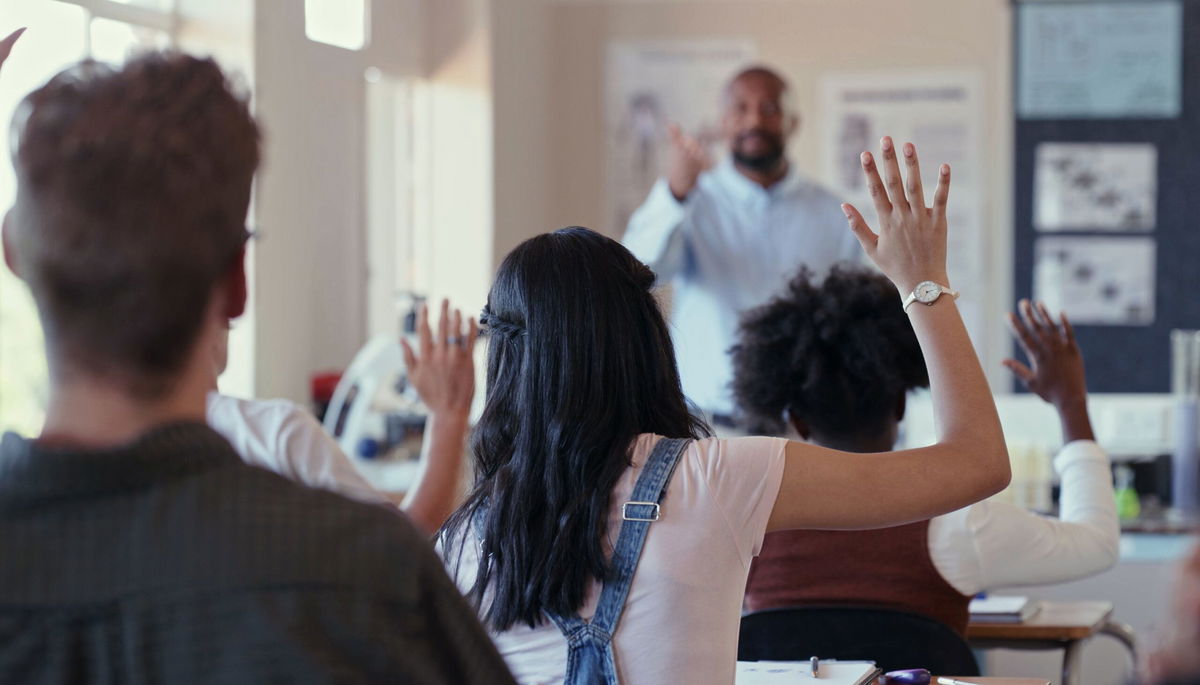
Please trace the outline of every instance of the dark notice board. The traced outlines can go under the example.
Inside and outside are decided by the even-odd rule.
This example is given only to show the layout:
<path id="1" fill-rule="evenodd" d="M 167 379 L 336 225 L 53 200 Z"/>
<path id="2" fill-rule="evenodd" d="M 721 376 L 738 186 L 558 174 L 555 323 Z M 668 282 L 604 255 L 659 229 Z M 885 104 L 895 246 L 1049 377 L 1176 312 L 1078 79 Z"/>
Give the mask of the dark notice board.
<path id="1" fill-rule="evenodd" d="M 1016 299 L 1032 297 L 1036 237 L 1040 236 L 1118 235 L 1109 233 L 1038 233 L 1033 227 L 1035 152 L 1041 142 L 1152 143 L 1157 147 L 1157 219 L 1154 231 L 1146 235 L 1157 240 L 1155 321 L 1150 326 L 1075 326 L 1085 356 L 1089 388 L 1093 392 L 1168 392 L 1170 388 L 1170 330 L 1178 328 L 1200 328 L 1200 0 L 1183 0 L 1182 115 L 1175 119 L 1022 119 L 1016 111 L 1017 83 L 1014 88 L 1015 143 L 1014 288 Z M 1020 31 L 1019 17 L 1014 17 L 1014 78 L 1019 80 Z M 1014 3 L 1014 12 L 1021 11 L 1022 0 Z M 1062 4 L 1086 4 L 1068 0 Z"/>

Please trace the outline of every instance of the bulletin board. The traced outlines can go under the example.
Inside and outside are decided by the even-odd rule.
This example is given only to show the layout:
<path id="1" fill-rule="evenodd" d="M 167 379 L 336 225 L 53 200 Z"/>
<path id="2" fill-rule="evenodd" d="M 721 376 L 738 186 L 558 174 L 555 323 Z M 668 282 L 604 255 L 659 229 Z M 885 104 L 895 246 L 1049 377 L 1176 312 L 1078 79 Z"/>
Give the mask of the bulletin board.
<path id="1" fill-rule="evenodd" d="M 1015 137 L 1014 290 L 1016 299 L 1047 296 L 1075 318 L 1077 336 L 1085 355 L 1090 392 L 1170 392 L 1170 330 L 1200 327 L 1200 0 L 1019 0 L 1014 3 L 1014 90 Z"/>

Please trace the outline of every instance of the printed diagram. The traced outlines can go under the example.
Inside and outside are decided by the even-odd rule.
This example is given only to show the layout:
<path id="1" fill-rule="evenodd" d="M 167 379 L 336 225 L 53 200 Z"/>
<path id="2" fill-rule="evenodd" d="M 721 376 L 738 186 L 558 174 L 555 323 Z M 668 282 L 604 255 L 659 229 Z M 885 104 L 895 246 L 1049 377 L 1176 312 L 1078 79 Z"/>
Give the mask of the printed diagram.
<path id="1" fill-rule="evenodd" d="M 1156 220 L 1157 182 L 1157 149 L 1151 144 L 1105 144 L 1043 143 L 1037 147 L 1035 167 L 1035 198 L 1034 227 L 1043 232 L 1074 231 L 1148 232 L 1154 229 Z"/>
<path id="2" fill-rule="evenodd" d="M 1152 238 L 1142 237 L 1102 238 L 1080 237 L 1048 237 L 1037 240 L 1034 279 L 1034 298 L 1045 301 L 1050 311 L 1065 311 L 1073 323 L 1085 325 L 1151 325 L 1155 319 L 1156 245 Z"/>
<path id="3" fill-rule="evenodd" d="M 615 43 L 609 46 L 606 65 L 605 109 L 606 117 L 606 229 L 618 234 L 625 229 L 631 215 L 644 201 L 655 180 L 665 174 L 669 150 L 668 124 L 674 123 L 707 147 L 714 161 L 721 157 L 719 126 L 720 95 L 726 81 L 745 65 L 753 63 L 754 45 L 741 41 L 711 40 L 652 40 Z"/>

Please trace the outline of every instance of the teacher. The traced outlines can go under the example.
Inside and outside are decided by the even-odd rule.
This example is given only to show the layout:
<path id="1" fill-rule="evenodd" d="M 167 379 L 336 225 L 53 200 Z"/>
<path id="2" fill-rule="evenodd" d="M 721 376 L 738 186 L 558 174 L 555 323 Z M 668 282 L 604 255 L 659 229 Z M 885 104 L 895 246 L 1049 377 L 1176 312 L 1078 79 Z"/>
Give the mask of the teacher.
<path id="1" fill-rule="evenodd" d="M 741 311 L 760 305 L 778 292 L 803 264 L 820 273 L 841 260 L 859 261 L 862 250 L 847 226 L 838 198 L 794 170 L 785 154 L 786 140 L 799 128 L 799 116 L 789 104 L 788 84 L 776 73 L 765 67 L 752 67 L 737 74 L 722 90 L 721 132 L 729 147 L 729 156 L 714 167 L 701 144 L 672 125 L 667 177 L 657 180 L 644 204 L 632 215 L 623 241 L 627 248 L 656 271 L 660 282 L 674 284 L 671 319 L 675 351 L 685 394 L 719 426 L 738 429 L 729 385 L 732 378 L 729 355 Z"/>

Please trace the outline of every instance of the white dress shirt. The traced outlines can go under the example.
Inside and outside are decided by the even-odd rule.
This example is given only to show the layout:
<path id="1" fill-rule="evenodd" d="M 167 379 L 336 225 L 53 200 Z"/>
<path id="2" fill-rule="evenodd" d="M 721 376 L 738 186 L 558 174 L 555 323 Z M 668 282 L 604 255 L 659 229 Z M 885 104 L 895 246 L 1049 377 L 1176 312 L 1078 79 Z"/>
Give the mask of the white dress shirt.
<path id="1" fill-rule="evenodd" d="M 207 421 L 209 426 L 226 438 L 246 463 L 265 468 L 309 487 L 329 490 L 359 501 L 371 503 L 389 503 L 388 497 L 375 489 L 361 476 L 348 457 L 311 414 L 287 400 L 247 400 L 210 392 L 207 396 Z"/>
<path id="2" fill-rule="evenodd" d="M 932 520 L 928 532 L 929 551 L 934 565 L 945 580 L 962 594 L 971 596 L 988 589 L 1059 582 L 1094 574 L 1113 566 L 1118 561 L 1120 532 L 1109 461 L 1105 451 L 1094 442 L 1081 440 L 1069 443 L 1054 458 L 1054 467 L 1061 481 L 1059 518 L 1044 517 L 1008 503 L 986 500 Z"/>
<path id="3" fill-rule="evenodd" d="M 674 284 L 671 319 L 675 350 L 685 394 L 701 408 L 711 413 L 732 414 L 733 402 L 729 387 L 732 377 L 728 353 L 734 342 L 740 312 L 761 305 L 778 293 L 803 264 L 820 273 L 838 261 L 860 261 L 862 252 L 849 227 L 836 197 L 793 171 L 767 190 L 740 174 L 728 159 L 700 177 L 697 185 L 682 204 L 675 199 L 664 178 L 656 183 L 644 204 L 632 215 L 624 239 L 625 247 L 656 271 L 660 282 Z"/>

